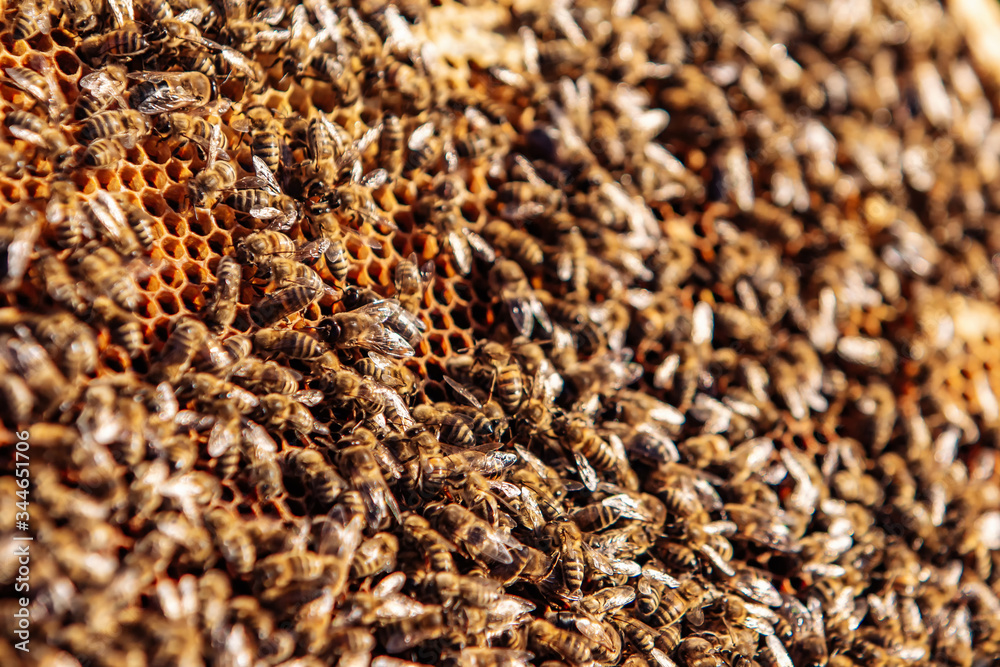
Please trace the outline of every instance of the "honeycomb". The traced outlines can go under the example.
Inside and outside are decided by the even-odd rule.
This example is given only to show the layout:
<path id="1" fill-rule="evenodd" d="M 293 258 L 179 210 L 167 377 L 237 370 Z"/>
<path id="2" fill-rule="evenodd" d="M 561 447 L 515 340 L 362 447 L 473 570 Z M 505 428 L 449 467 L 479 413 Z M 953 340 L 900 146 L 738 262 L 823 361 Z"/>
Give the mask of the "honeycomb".
<path id="1" fill-rule="evenodd" d="M 921 664 L 982 667 L 1000 656 L 1000 479 L 998 471 L 1000 127 L 993 116 L 998 70 L 988 47 L 1000 19 L 973 2 L 798 3 L 580 2 L 223 3 L 33 0 L 8 7 L 0 34 L 0 251 L 0 459 L 3 463 L 0 662 L 4 665 L 285 665 L 515 667 L 531 664 L 696 666 Z M 29 647 L 18 623 L 18 537 L 30 537 Z M 224 289 L 228 258 L 237 259 L 233 317 L 203 329 Z M 292 290 L 308 291 L 308 303 L 260 326 L 261 312 Z M 254 255 L 246 248 L 265 230 L 290 247 Z M 291 332 L 300 337 L 284 352 L 264 341 Z M 396 274 L 407 268 L 421 277 L 412 292 Z M 287 381 L 255 384 L 263 367 Z M 253 191 L 266 205 L 238 204 Z"/>

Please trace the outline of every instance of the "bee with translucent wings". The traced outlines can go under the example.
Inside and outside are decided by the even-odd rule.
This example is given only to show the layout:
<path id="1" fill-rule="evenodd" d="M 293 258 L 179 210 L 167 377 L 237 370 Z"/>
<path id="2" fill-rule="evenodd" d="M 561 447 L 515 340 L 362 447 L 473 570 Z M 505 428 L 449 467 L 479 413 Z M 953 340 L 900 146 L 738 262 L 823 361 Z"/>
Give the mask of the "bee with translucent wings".
<path id="1" fill-rule="evenodd" d="M 383 324 L 401 307 L 396 301 L 380 300 L 360 307 L 354 310 L 335 314 L 322 321 L 319 326 L 329 345 L 340 348 L 361 348 L 375 351 L 388 356 L 399 357 L 413 356 L 414 351 L 405 338 L 386 328 Z"/>
<path id="2" fill-rule="evenodd" d="M 372 192 L 384 186 L 390 179 L 389 173 L 383 168 L 378 168 L 364 175 L 360 155 L 379 138 L 383 127 L 379 125 L 370 129 L 359 139 L 349 146 L 337 160 L 334 166 L 334 178 L 330 177 L 328 171 L 320 170 L 319 180 L 315 180 L 310 189 L 316 190 L 329 201 L 330 205 L 336 209 L 357 228 L 367 222 L 380 229 L 397 230 L 396 224 L 379 211 L 372 197 Z M 331 183 L 349 168 L 351 177 L 347 183 L 331 188 Z"/>
<path id="3" fill-rule="evenodd" d="M 549 335 L 552 331 L 552 323 L 543 305 L 536 295 L 522 268 L 512 260 L 501 260 L 490 270 L 489 279 L 491 290 L 501 298 L 507 307 L 513 324 L 520 335 L 530 339 L 534 330 L 535 321 Z"/>
<path id="4" fill-rule="evenodd" d="M 214 80 L 199 72 L 132 72 L 127 77 L 140 82 L 130 90 L 129 99 L 131 107 L 145 114 L 150 115 L 197 107 L 205 107 L 215 102 L 219 107 L 220 112 L 229 103 L 218 97 L 218 91 Z"/>
<path id="5" fill-rule="evenodd" d="M 252 158 L 256 176 L 243 179 L 236 184 L 237 189 L 226 198 L 225 203 L 238 210 L 247 212 L 257 220 L 269 221 L 268 228 L 274 230 L 285 230 L 294 225 L 299 215 L 298 206 L 294 199 L 284 194 L 272 172 L 265 161 L 256 154 Z"/>
<path id="6" fill-rule="evenodd" d="M 50 117 L 54 119 L 63 118 L 68 108 L 67 102 L 62 93 L 51 66 L 41 55 L 34 55 L 29 57 L 28 61 L 31 67 L 9 67 L 4 70 L 14 84 L 36 99 L 43 106 Z"/>

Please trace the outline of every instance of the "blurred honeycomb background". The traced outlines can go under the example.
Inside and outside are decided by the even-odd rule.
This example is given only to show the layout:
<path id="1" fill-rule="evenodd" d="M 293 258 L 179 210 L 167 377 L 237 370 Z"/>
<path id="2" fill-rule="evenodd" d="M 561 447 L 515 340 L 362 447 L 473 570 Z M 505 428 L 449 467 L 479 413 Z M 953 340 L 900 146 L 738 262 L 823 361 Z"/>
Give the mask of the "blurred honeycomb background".
<path id="1" fill-rule="evenodd" d="M 518 667 L 525 665 L 721 666 L 995 665 L 1000 651 L 1000 482 L 997 460 L 1000 372 L 997 71 L 989 46 L 1000 25 L 997 8 L 974 2 L 605 2 L 425 2 L 28 0 L 6 6 L 0 36 L 0 461 L 9 474 L 0 479 L 0 662 L 4 665 L 284 665 Z M 31 536 L 30 653 L 18 649 L 15 545 Z"/>

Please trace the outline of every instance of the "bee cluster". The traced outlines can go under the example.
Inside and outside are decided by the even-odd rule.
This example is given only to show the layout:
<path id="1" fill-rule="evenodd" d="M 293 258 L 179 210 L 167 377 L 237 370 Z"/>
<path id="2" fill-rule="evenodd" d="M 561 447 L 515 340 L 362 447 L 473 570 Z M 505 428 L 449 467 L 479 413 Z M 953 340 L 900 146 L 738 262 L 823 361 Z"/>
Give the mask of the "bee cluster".
<path id="1" fill-rule="evenodd" d="M 771 2 L 466 2 L 283 0 L 26 0 L 8 7 L 0 37 L 0 201 L 0 440 L 30 432 L 33 664 L 405 667 L 420 663 L 472 667 L 711 666 L 989 665 L 1000 652 L 1000 471 L 998 448 L 1000 131 L 981 64 L 944 8 L 924 0 L 879 3 Z M 13 646 L 14 561 L 3 556 L 0 663 L 24 662 Z M 17 484 L 0 478 L 0 542 L 12 546 Z"/>

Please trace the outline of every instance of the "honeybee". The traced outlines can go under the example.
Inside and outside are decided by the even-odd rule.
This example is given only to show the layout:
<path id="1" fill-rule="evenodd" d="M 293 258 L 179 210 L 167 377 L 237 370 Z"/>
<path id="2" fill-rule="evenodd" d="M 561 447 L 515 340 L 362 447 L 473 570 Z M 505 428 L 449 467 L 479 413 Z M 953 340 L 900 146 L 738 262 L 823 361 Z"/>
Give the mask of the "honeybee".
<path id="1" fill-rule="evenodd" d="M 247 213 L 257 220 L 270 221 L 269 228 L 280 230 L 290 228 L 298 218 L 299 212 L 297 201 L 284 194 L 267 164 L 262 158 L 255 154 L 252 158 L 256 176 L 237 183 L 237 188 L 224 199 L 223 203 L 236 210 Z"/>
<path id="2" fill-rule="evenodd" d="M 422 332 L 426 330 L 426 325 L 422 318 L 402 307 L 398 300 L 394 298 L 384 299 L 373 290 L 369 289 L 361 289 L 350 285 L 344 291 L 342 300 L 346 308 L 353 310 L 382 301 L 392 309 L 392 314 L 384 320 L 384 324 L 407 340 L 411 346 L 416 346 L 422 338 Z"/>
<path id="3" fill-rule="evenodd" d="M 93 313 L 109 328 L 113 342 L 121 346 L 133 357 L 137 356 L 141 351 L 144 340 L 144 329 L 142 323 L 130 313 L 122 309 L 109 297 L 101 295 L 95 298 L 92 304 Z"/>
<path id="4" fill-rule="evenodd" d="M 705 592 L 701 585 L 692 579 L 687 579 L 680 582 L 680 586 L 676 588 L 668 588 L 662 591 L 658 606 L 650 613 L 646 615 L 646 620 L 657 627 L 666 627 L 674 624 L 693 610 L 699 609 L 705 596 Z"/>
<path id="5" fill-rule="evenodd" d="M 216 283 L 212 289 L 210 296 L 206 301 L 203 313 L 203 320 L 212 328 L 218 332 L 229 327 L 235 319 L 240 286 L 242 278 L 242 268 L 238 261 L 232 256 L 224 256 L 220 260 L 216 270 Z"/>
<path id="6" fill-rule="evenodd" d="M 44 151 L 49 158 L 54 161 L 57 168 L 61 169 L 68 165 L 73 157 L 74 153 L 61 130 L 46 123 L 36 115 L 23 110 L 13 110 L 7 114 L 5 121 L 9 128 L 12 135 Z"/>
<path id="7" fill-rule="evenodd" d="M 154 242 L 162 235 L 162 230 L 159 222 L 139 205 L 129 199 L 120 197 L 122 209 L 125 213 L 126 221 L 139 242 L 145 249 L 149 250 Z"/>
<path id="8" fill-rule="evenodd" d="M 429 262 L 418 267 L 416 254 L 412 253 L 408 258 L 399 262 L 394 270 L 395 284 L 397 292 L 396 297 L 404 308 L 415 315 L 420 309 L 424 293 L 426 289 L 425 284 L 428 278 L 432 273 L 433 263 Z"/>
<path id="9" fill-rule="evenodd" d="M 281 162 L 283 147 L 281 135 L 281 128 L 270 109 L 260 105 L 255 105 L 248 108 L 244 113 L 244 118 L 231 120 L 231 126 L 239 132 L 250 132 L 252 153 L 262 159 L 272 173 L 276 174 Z"/>
<path id="10" fill-rule="evenodd" d="M 69 380 L 75 381 L 81 376 L 93 371 L 97 364 L 97 344 L 90 330 L 80 326 L 80 321 L 67 313 L 60 313 L 42 317 L 35 325 L 35 335 L 57 361 Z"/>
<path id="11" fill-rule="evenodd" d="M 498 601 L 503 591 L 502 582 L 485 577 L 462 575 L 451 572 L 441 571 L 433 572 L 418 571 L 413 577 L 415 585 L 431 595 L 433 600 L 448 607 L 458 602 L 482 608 L 487 608 Z"/>
<path id="12" fill-rule="evenodd" d="M 209 335 L 207 327 L 199 320 L 189 317 L 182 317 L 175 321 L 173 328 L 162 351 L 159 361 L 154 368 L 153 373 L 155 377 L 175 384 L 189 367 L 194 357 L 203 347 Z"/>
<path id="13" fill-rule="evenodd" d="M 406 158 L 402 172 L 412 179 L 414 174 L 425 170 L 438 153 L 434 144 L 429 141 L 436 131 L 435 122 L 427 122 L 415 128 L 408 138 L 406 143 L 407 151 Z"/>
<path id="14" fill-rule="evenodd" d="M 305 435 L 312 433 L 323 434 L 328 434 L 328 429 L 323 425 L 317 422 L 303 401 L 314 405 L 318 398 L 300 391 L 290 396 L 282 394 L 274 393 L 261 397 L 257 414 L 263 423 L 279 430 L 290 429 Z"/>
<path id="15" fill-rule="evenodd" d="M 382 572 L 388 572 L 394 569 L 399 546 L 397 537 L 389 533 L 379 532 L 364 541 L 359 547 L 355 553 L 351 568 L 351 576 L 360 579 L 373 576 Z"/>
<path id="16" fill-rule="evenodd" d="M 365 419 L 373 420 L 374 423 L 382 422 L 379 428 L 384 428 L 384 419 L 402 430 L 410 428 L 414 423 L 406 404 L 398 392 L 368 378 L 362 377 L 353 371 L 345 369 L 331 372 L 328 364 L 319 364 L 322 384 L 335 403 L 343 405 L 351 404 L 363 414 Z"/>
<path id="17" fill-rule="evenodd" d="M 497 190 L 498 200 L 503 208 L 503 215 L 507 218 L 513 220 L 519 220 L 527 218 L 536 218 L 553 212 L 561 207 L 564 199 L 562 192 L 554 188 L 540 178 L 527 160 L 520 155 L 516 155 L 514 159 L 528 181 L 509 181 L 502 184 Z"/>
<path id="18" fill-rule="evenodd" d="M 79 84 L 80 88 L 88 93 L 77 98 L 77 117 L 86 117 L 105 110 L 112 101 L 116 101 L 121 109 L 127 108 L 127 102 L 123 96 L 127 85 L 127 70 L 122 64 L 107 64 L 102 68 L 81 77 Z"/>
<path id="19" fill-rule="evenodd" d="M 348 488 L 347 483 L 327 461 L 322 453 L 314 449 L 292 449 L 286 452 L 285 460 L 290 473 L 301 478 L 318 503 L 323 507 L 331 508 L 343 492 Z"/>
<path id="20" fill-rule="evenodd" d="M 93 198 L 89 200 L 89 218 L 94 229 L 101 232 L 119 254 L 126 257 L 137 255 L 141 250 L 139 239 L 131 224 L 129 215 L 116 198 L 104 190 L 98 190 Z M 103 257 L 109 264 L 117 264 L 119 260 L 110 253 L 103 253 Z M 127 202 L 125 207 L 130 208 L 134 206 L 126 200 L 122 200 Z"/>
<path id="21" fill-rule="evenodd" d="M 638 500 L 625 493 L 619 493 L 585 506 L 573 512 L 572 517 L 582 530 L 589 532 L 599 532 L 613 525 L 620 519 L 631 519 L 646 522 L 652 522 L 652 516 L 643 508 Z"/>
<path id="22" fill-rule="evenodd" d="M 105 111 L 90 116 L 84 124 L 80 134 L 81 140 L 87 143 L 100 139 L 117 138 L 125 148 L 132 148 L 136 143 L 148 130 L 148 123 L 144 115 L 137 111 L 129 109 Z"/>
<path id="23" fill-rule="evenodd" d="M 540 619 L 535 619 L 528 625 L 529 645 L 535 650 L 545 653 L 556 654 L 571 664 L 578 665 L 585 665 L 592 663 L 592 653 L 589 642 L 580 635 L 558 627 L 548 621 Z"/>
<path id="24" fill-rule="evenodd" d="M 257 561 L 255 570 L 261 582 L 266 589 L 279 592 L 294 583 L 307 583 L 328 587 L 330 595 L 334 598 L 340 595 L 347 582 L 350 563 L 362 539 L 363 518 L 359 516 L 346 517 L 340 507 L 333 507 L 324 524 L 317 553 L 308 552 L 299 547 L 291 551 L 278 552 Z"/>
<path id="25" fill-rule="evenodd" d="M 153 129 L 160 135 L 175 141 L 178 148 L 182 148 L 189 143 L 194 143 L 198 150 L 200 156 L 207 161 L 209 152 L 213 147 L 213 142 L 221 143 L 221 135 L 216 135 L 216 126 L 209 122 L 205 118 L 181 112 L 172 112 L 157 116 Z M 214 149 L 219 160 L 229 161 L 230 157 L 222 147 L 215 145 Z"/>
<path id="26" fill-rule="evenodd" d="M 319 328 L 330 345 L 339 348 L 348 348 L 357 347 L 375 351 L 388 356 L 399 357 L 413 356 L 414 350 L 402 336 L 385 328 L 384 323 L 401 307 L 396 303 L 384 300 L 380 300 L 343 313 L 338 313 L 325 319 L 320 323 Z"/>
<path id="27" fill-rule="evenodd" d="M 548 334 L 552 334 L 552 323 L 543 305 L 535 294 L 519 264 L 513 260 L 499 260 L 490 271 L 489 279 L 491 291 L 499 296 L 506 305 L 513 324 L 518 334 L 530 339 L 533 332 L 535 321 Z"/>
<path id="28" fill-rule="evenodd" d="M 294 394 L 298 389 L 302 376 L 298 372 L 274 362 L 264 362 L 252 357 L 240 362 L 232 372 L 232 381 L 256 393 L 277 393 L 289 395 Z"/>
<path id="29" fill-rule="evenodd" d="M 319 357 L 329 349 L 318 340 L 301 331 L 289 330 L 261 329 L 254 334 L 254 345 L 262 351 L 270 353 L 279 353 L 294 359 L 309 359 Z"/>
<path id="30" fill-rule="evenodd" d="M 476 437 L 470 426 L 470 420 L 464 415 L 445 412 L 436 406 L 420 405 L 413 409 L 412 414 L 415 420 L 422 423 L 431 423 L 440 425 L 440 437 L 442 441 L 463 448 L 470 448 L 476 445 Z"/>
<path id="31" fill-rule="evenodd" d="M 79 51 L 84 58 L 95 65 L 102 63 L 108 55 L 123 58 L 131 58 L 148 52 L 151 46 L 137 25 L 134 24 L 87 37 L 80 43 Z"/>
<path id="32" fill-rule="evenodd" d="M 309 261 L 322 255 L 326 245 L 320 242 L 311 242 L 301 246 L 297 244 L 285 234 L 274 230 L 263 230 L 249 235 L 236 244 L 236 257 L 241 263 L 254 265 L 260 268 L 266 266 L 272 257 L 280 255 L 299 261 Z"/>
<path id="33" fill-rule="evenodd" d="M 206 522 L 213 536 L 223 558 L 227 563 L 232 573 L 238 575 L 244 575 L 252 571 L 257 555 L 255 544 L 230 511 L 217 507 L 208 511 L 205 516 Z"/>
<path id="34" fill-rule="evenodd" d="M 397 113 L 409 113 L 418 114 L 428 108 L 432 100 L 432 93 L 429 80 L 424 76 L 420 75 L 414 68 L 392 58 L 384 67 L 383 71 L 384 77 L 379 80 L 378 84 L 380 97 L 384 108 L 391 109 Z"/>
<path id="35" fill-rule="evenodd" d="M 322 291 L 308 285 L 293 285 L 269 294 L 252 305 L 249 312 L 251 320 L 258 326 L 266 327 L 282 319 L 290 316 L 308 307 L 321 296 Z"/>
<path id="36" fill-rule="evenodd" d="M 128 99 L 131 107 L 146 115 L 152 115 L 176 111 L 180 109 L 208 106 L 217 96 L 217 90 L 214 81 L 207 76 L 197 72 L 146 73 L 129 73 L 129 78 L 139 79 L 139 83 L 131 89 Z"/>
<path id="37" fill-rule="evenodd" d="M 19 5 L 13 24 L 12 35 L 15 40 L 26 40 L 38 34 L 49 34 L 51 30 L 50 6 L 46 3 L 39 0 L 29 0 Z"/>
<path id="38" fill-rule="evenodd" d="M 456 569 L 452 553 L 458 550 L 456 545 L 432 528 L 427 519 L 411 512 L 407 512 L 402 515 L 401 525 L 405 541 L 410 542 L 421 550 L 421 555 L 433 571 L 454 573 Z"/>
<path id="39" fill-rule="evenodd" d="M 80 271 L 87 279 L 102 294 L 110 297 L 120 306 L 130 312 L 137 310 L 142 300 L 132 276 L 122 268 L 119 256 L 111 249 L 107 247 L 99 247 L 80 258 L 79 267 Z"/>
<path id="40" fill-rule="evenodd" d="M 400 176 L 403 166 L 404 131 L 398 115 L 387 113 L 382 118 L 383 129 L 380 139 L 380 160 L 392 178 L 396 179 Z"/>
<path id="41" fill-rule="evenodd" d="M 45 212 L 46 220 L 55 238 L 57 245 L 62 248 L 73 248 L 79 246 L 87 238 L 93 238 L 94 232 L 87 218 L 79 204 L 80 200 L 76 186 L 72 181 L 59 179 L 53 182 L 50 187 L 49 197 Z"/>
<path id="42" fill-rule="evenodd" d="M 482 231 L 484 238 L 495 248 L 503 250 L 505 254 L 529 270 L 541 265 L 545 259 L 544 252 L 536 239 L 526 232 L 515 228 L 501 220 L 493 220 L 486 224 Z"/>
<path id="43" fill-rule="evenodd" d="M 682 639 L 676 650 L 678 658 L 689 667 L 717 667 L 724 663 L 715 646 L 709 641 L 702 637 L 687 637 Z"/>
<path id="44" fill-rule="evenodd" d="M 342 472 L 352 487 L 361 493 L 365 508 L 365 516 L 367 525 L 375 529 L 383 528 L 391 514 L 398 522 L 400 518 L 400 511 L 396 500 L 386 482 L 381 469 L 370 447 L 362 444 L 358 444 L 347 447 L 339 452 L 338 464 Z"/>
<path id="45" fill-rule="evenodd" d="M 553 431 L 560 438 L 563 445 L 573 457 L 584 485 L 591 490 L 596 489 L 597 476 L 593 468 L 607 472 L 616 472 L 624 478 L 628 463 L 614 447 L 602 438 L 594 429 L 587 426 L 587 422 L 583 418 L 566 415 L 553 420 Z"/>
<path id="46" fill-rule="evenodd" d="M 411 370 L 395 361 L 376 352 L 369 351 L 367 355 L 355 363 L 355 368 L 363 375 L 370 377 L 379 383 L 396 391 L 403 396 L 413 393 L 417 388 L 418 384 L 416 376 Z"/>
<path id="47" fill-rule="evenodd" d="M 126 149 L 118 139 L 100 139 L 91 143 L 83 153 L 82 164 L 88 167 L 100 169 L 116 167 L 125 156 Z"/>
<path id="48" fill-rule="evenodd" d="M 429 514 L 438 524 L 441 530 L 453 536 L 457 545 L 463 549 L 471 558 L 476 559 L 482 557 L 490 561 L 509 565 L 513 560 L 510 549 L 517 549 L 522 546 L 517 540 L 494 529 L 487 523 L 461 505 L 452 503 L 445 505 L 438 505 L 429 510 Z"/>
<path id="49" fill-rule="evenodd" d="M 56 79 L 51 64 L 43 57 L 37 54 L 28 57 L 28 63 L 36 69 L 25 67 L 10 67 L 5 69 L 12 82 L 37 100 L 45 109 L 50 118 L 58 120 L 64 117 L 68 109 L 68 105 Z"/>
<path id="50" fill-rule="evenodd" d="M 23 153 L 8 142 L 4 141 L 0 141 L 0 172 L 11 178 L 22 178 L 26 164 L 25 157 Z"/>

